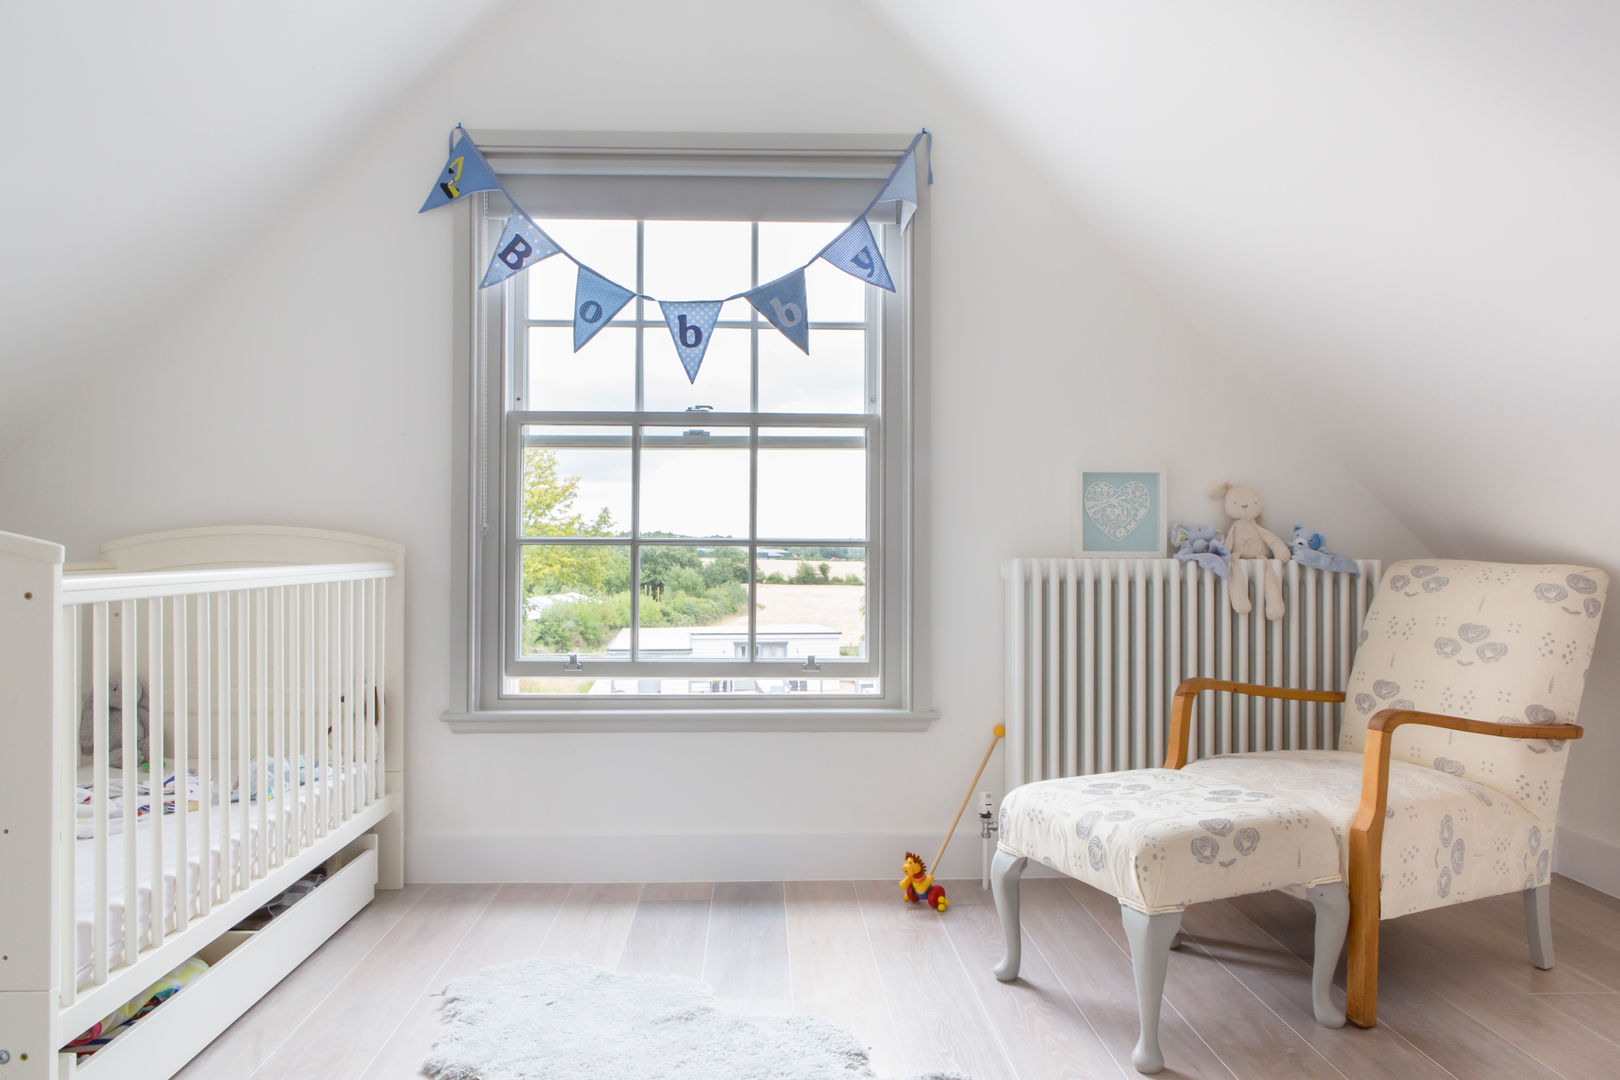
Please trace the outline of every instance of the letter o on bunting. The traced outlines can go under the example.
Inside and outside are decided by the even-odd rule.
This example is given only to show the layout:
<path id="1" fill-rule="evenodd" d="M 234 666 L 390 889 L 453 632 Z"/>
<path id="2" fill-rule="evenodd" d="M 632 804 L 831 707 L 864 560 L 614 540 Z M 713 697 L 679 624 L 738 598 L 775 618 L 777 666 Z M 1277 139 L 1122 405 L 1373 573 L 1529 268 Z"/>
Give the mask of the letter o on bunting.
<path id="1" fill-rule="evenodd" d="M 660 301 L 660 307 L 674 340 L 677 352 L 691 382 L 695 382 L 723 301 L 675 302 Z"/>
<path id="2" fill-rule="evenodd" d="M 809 354 L 809 333 L 805 277 L 802 268 L 744 294 L 753 307 L 804 353 Z"/>
<path id="3" fill-rule="evenodd" d="M 540 261 L 558 253 L 560 249 L 550 237 L 536 224 L 521 213 L 515 212 L 508 217 L 495 249 L 495 253 L 479 286 L 485 288 L 494 285 Z"/>
<path id="4" fill-rule="evenodd" d="M 613 318 L 636 294 L 580 266 L 576 281 L 576 295 L 574 309 L 574 351 L 576 352 Z"/>

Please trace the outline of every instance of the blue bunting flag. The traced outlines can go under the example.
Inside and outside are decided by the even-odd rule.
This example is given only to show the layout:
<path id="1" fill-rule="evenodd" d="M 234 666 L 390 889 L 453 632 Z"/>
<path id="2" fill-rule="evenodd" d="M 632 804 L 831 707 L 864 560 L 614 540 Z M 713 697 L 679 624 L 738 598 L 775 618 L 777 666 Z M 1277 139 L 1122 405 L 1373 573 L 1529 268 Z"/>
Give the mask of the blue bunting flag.
<path id="1" fill-rule="evenodd" d="M 897 169 L 877 198 L 876 203 L 900 202 L 900 223 L 902 230 L 908 225 L 918 206 L 915 148 L 915 142 L 912 149 L 908 150 Z"/>
<path id="2" fill-rule="evenodd" d="M 508 217 L 484 277 L 478 288 L 485 288 L 498 283 L 532 265 L 560 252 L 558 245 L 534 222 L 521 212 L 516 211 Z"/>
<path id="3" fill-rule="evenodd" d="M 892 292 L 895 287 L 882 257 L 880 248 L 866 219 L 862 217 L 858 219 L 823 251 L 820 257 L 839 269 L 859 279 Z"/>
<path id="4" fill-rule="evenodd" d="M 503 190 L 494 173 L 470 137 L 463 133 L 451 149 L 448 161 L 419 213 L 448 204 L 474 192 L 488 190 Z"/>
<path id="5" fill-rule="evenodd" d="M 675 343 L 676 349 L 690 382 L 694 382 L 706 351 L 723 302 L 719 301 L 676 302 L 660 301 L 659 305 Z"/>
<path id="6" fill-rule="evenodd" d="M 809 330 L 804 269 L 800 269 L 748 292 L 745 296 L 753 307 L 804 353 L 809 354 Z"/>
<path id="7" fill-rule="evenodd" d="M 621 287 L 580 265 L 576 282 L 576 296 L 574 308 L 574 351 L 576 352 L 618 313 L 637 294 Z"/>

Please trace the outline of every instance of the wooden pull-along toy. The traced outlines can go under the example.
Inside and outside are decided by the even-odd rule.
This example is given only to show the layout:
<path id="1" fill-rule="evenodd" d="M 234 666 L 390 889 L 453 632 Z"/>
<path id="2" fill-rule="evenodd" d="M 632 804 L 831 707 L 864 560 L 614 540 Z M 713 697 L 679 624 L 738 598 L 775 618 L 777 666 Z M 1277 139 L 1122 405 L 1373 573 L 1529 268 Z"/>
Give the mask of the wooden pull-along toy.
<path id="1" fill-rule="evenodd" d="M 898 883 L 906 902 L 924 902 L 942 913 L 949 903 L 941 886 L 935 884 L 927 866 L 917 854 L 907 851 L 903 861 L 904 876 Z M 946 849 L 998 742 L 1005 734 L 1004 725 L 995 725 L 991 741 L 941 845 L 933 864 L 936 868 Z"/>

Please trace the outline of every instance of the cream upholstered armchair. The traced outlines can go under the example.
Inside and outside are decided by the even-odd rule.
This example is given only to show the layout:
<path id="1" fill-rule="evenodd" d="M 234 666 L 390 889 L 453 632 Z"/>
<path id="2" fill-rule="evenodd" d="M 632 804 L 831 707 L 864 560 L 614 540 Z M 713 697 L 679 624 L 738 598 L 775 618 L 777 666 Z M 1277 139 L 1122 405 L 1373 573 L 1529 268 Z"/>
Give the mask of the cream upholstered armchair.
<path id="1" fill-rule="evenodd" d="M 1543 969 L 1553 965 L 1548 883 L 1568 741 L 1582 735 L 1574 724 L 1606 594 L 1607 575 L 1586 567 L 1423 560 L 1390 565 L 1365 618 L 1348 685 L 1343 693 L 1293 690 L 1204 679 L 1188 679 L 1175 691 L 1167 765 L 1244 787 L 1282 794 L 1316 809 L 1331 824 L 1350 890 L 1347 1018 L 1364 1027 L 1376 1023 L 1379 920 L 1446 905 L 1522 890 L 1532 962 Z M 1205 690 L 1344 703 L 1339 749 L 1223 755 L 1187 763 L 1189 727 L 1194 697 Z"/>

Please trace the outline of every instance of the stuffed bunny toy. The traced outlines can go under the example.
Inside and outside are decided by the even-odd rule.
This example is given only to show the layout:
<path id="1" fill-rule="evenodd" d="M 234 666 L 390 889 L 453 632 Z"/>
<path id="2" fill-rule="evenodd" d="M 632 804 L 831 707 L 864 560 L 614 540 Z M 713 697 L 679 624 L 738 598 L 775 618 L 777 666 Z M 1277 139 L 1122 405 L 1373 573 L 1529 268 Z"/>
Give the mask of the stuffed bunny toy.
<path id="1" fill-rule="evenodd" d="M 1225 539 L 1225 545 L 1230 552 L 1232 560 L 1228 591 L 1233 612 L 1246 615 L 1252 610 L 1245 570 L 1238 560 L 1271 558 L 1287 562 L 1292 553 L 1284 541 L 1261 524 L 1262 504 L 1257 492 L 1251 487 L 1223 482 L 1214 486 L 1209 493 L 1211 498 L 1223 498 L 1225 511 L 1233 520 Z M 1267 620 L 1280 620 L 1285 613 L 1280 576 L 1263 567 L 1265 604 L 1264 613 Z"/>

